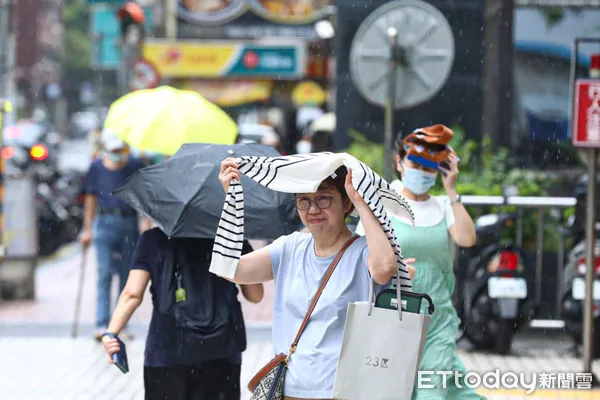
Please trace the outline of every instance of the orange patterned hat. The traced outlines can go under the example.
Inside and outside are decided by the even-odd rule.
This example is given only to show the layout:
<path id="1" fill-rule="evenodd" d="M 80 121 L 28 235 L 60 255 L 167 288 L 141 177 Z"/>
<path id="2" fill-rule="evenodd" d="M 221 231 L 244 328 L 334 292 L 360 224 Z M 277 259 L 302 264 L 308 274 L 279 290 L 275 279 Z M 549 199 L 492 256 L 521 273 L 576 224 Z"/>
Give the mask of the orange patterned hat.
<path id="1" fill-rule="evenodd" d="M 438 124 L 428 127 L 417 129 L 407 136 L 404 140 L 403 145 L 408 159 L 425 167 L 440 170 L 439 165 L 449 158 L 450 154 L 455 153 L 451 146 L 447 144 L 453 137 L 453 131 L 444 125 Z"/>

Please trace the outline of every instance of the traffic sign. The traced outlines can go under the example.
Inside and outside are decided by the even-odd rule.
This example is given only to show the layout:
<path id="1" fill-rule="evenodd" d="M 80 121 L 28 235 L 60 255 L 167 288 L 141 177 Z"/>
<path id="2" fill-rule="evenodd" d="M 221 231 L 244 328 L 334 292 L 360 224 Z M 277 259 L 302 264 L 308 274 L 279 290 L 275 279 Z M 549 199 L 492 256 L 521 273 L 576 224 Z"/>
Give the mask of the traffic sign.
<path id="1" fill-rule="evenodd" d="M 572 142 L 575 147 L 600 148 L 600 80 L 592 79 L 578 79 L 575 84 L 575 91 L 573 115 L 573 123 Z"/>
<path id="2" fill-rule="evenodd" d="M 133 68 L 132 81 L 131 85 L 133 90 L 149 89 L 156 87 L 160 83 L 161 79 L 160 75 L 154 66 L 146 60 L 140 59 L 135 62 Z"/>

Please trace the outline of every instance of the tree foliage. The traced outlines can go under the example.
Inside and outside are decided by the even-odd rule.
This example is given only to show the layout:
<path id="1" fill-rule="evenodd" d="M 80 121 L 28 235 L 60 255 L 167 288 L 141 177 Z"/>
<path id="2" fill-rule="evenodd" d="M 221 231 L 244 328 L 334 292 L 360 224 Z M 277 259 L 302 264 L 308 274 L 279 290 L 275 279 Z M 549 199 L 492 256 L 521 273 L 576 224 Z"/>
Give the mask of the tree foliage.
<path id="1" fill-rule="evenodd" d="M 543 7 L 539 9 L 540 13 L 544 16 L 546 22 L 546 26 L 549 28 L 561 23 L 566 16 L 569 12 L 577 14 L 581 13 L 582 9 L 575 7 L 562 7 L 557 6 L 553 7 Z"/>

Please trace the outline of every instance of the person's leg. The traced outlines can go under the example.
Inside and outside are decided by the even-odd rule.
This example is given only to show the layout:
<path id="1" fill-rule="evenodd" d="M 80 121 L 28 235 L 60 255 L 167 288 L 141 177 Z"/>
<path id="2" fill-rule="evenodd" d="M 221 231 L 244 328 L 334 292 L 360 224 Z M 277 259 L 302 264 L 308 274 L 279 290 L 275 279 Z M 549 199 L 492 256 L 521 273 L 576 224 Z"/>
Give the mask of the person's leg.
<path id="1" fill-rule="evenodd" d="M 450 376 L 446 376 L 441 372 L 451 371 L 453 353 L 451 344 L 438 341 L 429 337 L 428 336 L 419 368 L 420 373 L 417 378 L 413 392 L 412 400 L 446 400 L 448 393 L 448 388 L 449 380 L 455 379 Z"/>
<path id="2" fill-rule="evenodd" d="M 96 328 L 102 328 L 107 326 L 109 322 L 110 308 L 110 294 L 112 275 L 112 247 L 110 237 L 110 221 L 104 216 L 99 216 L 95 223 L 94 244 L 96 249 L 97 265 L 97 303 Z"/>
<path id="3" fill-rule="evenodd" d="M 180 367 L 150 367 L 144 366 L 144 378 L 145 400 L 189 400 L 188 393 L 187 377 L 188 369 Z"/>
<path id="4" fill-rule="evenodd" d="M 241 395 L 240 384 L 240 376 L 241 366 L 232 364 L 227 360 L 219 360 L 208 363 L 199 368 L 194 368 L 190 377 L 189 388 L 190 386 L 190 400 L 212 399 L 215 400 L 240 400 Z"/>
<path id="5" fill-rule="evenodd" d="M 466 385 L 464 378 L 467 372 L 458 354 L 455 354 L 454 359 L 453 371 L 457 371 L 461 373 L 463 379 L 459 379 L 458 386 L 454 380 L 451 381 L 448 387 L 448 399 L 453 400 L 486 400 L 486 397 L 480 395 L 476 392 L 476 388 L 471 388 Z"/>
<path id="6" fill-rule="evenodd" d="M 419 382 L 418 377 L 413 393 L 412 400 L 485 400 L 485 397 L 477 394 L 476 390 L 472 389 L 465 385 L 464 378 L 467 372 L 462 362 L 458 356 L 457 349 L 455 342 L 439 342 L 434 340 L 426 345 L 419 370 L 425 373 L 422 376 L 422 387 L 416 387 Z M 457 382 L 456 372 L 460 372 L 460 377 Z"/>
<path id="7" fill-rule="evenodd" d="M 211 382 L 215 382 L 211 389 L 214 399 L 223 400 L 240 400 L 241 396 L 240 379 L 241 365 L 226 363 L 222 366 L 220 373 L 217 369 L 218 376 L 214 376 Z"/>
<path id="8" fill-rule="evenodd" d="M 419 381 L 418 377 L 412 396 L 412 400 L 446 400 L 448 391 L 447 384 L 448 382 L 443 379 L 441 374 L 440 375 L 434 373 L 430 375 L 428 374 L 424 376 L 423 386 L 418 387 Z M 428 371 L 430 370 L 421 369 L 421 371 Z"/>

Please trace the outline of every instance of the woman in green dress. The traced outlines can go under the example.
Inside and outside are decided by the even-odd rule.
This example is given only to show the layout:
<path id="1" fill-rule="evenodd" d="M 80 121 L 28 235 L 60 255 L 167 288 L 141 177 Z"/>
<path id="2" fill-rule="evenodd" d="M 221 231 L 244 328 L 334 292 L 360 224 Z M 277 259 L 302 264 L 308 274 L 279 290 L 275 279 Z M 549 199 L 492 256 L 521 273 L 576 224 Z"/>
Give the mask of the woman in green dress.
<path id="1" fill-rule="evenodd" d="M 441 124 L 416 130 L 404 139 L 398 137 L 396 144 L 398 149 L 395 162 L 396 171 L 399 179 L 391 182 L 391 186 L 407 200 L 415 216 L 415 227 L 407 220 L 392 216 L 392 224 L 404 256 L 411 261 L 417 273 L 413 281 L 413 291 L 430 295 L 435 306 L 419 371 L 430 371 L 434 373 L 422 375 L 423 383 L 429 387 L 415 388 L 412 400 L 473 399 L 483 399 L 474 390 L 465 386 L 462 379 L 456 385 L 454 374 L 441 375 L 436 371 L 453 371 L 465 374 L 465 368 L 457 353 L 456 339 L 459 325 L 459 319 L 451 301 L 456 279 L 453 272 L 452 241 L 462 247 L 469 247 L 475 244 L 476 236 L 474 222 L 462 204 L 460 195 L 456 192 L 456 182 L 458 174 L 458 157 L 447 144 L 454 134 L 450 129 Z M 447 196 L 436 197 L 428 194 L 440 174 Z"/>

